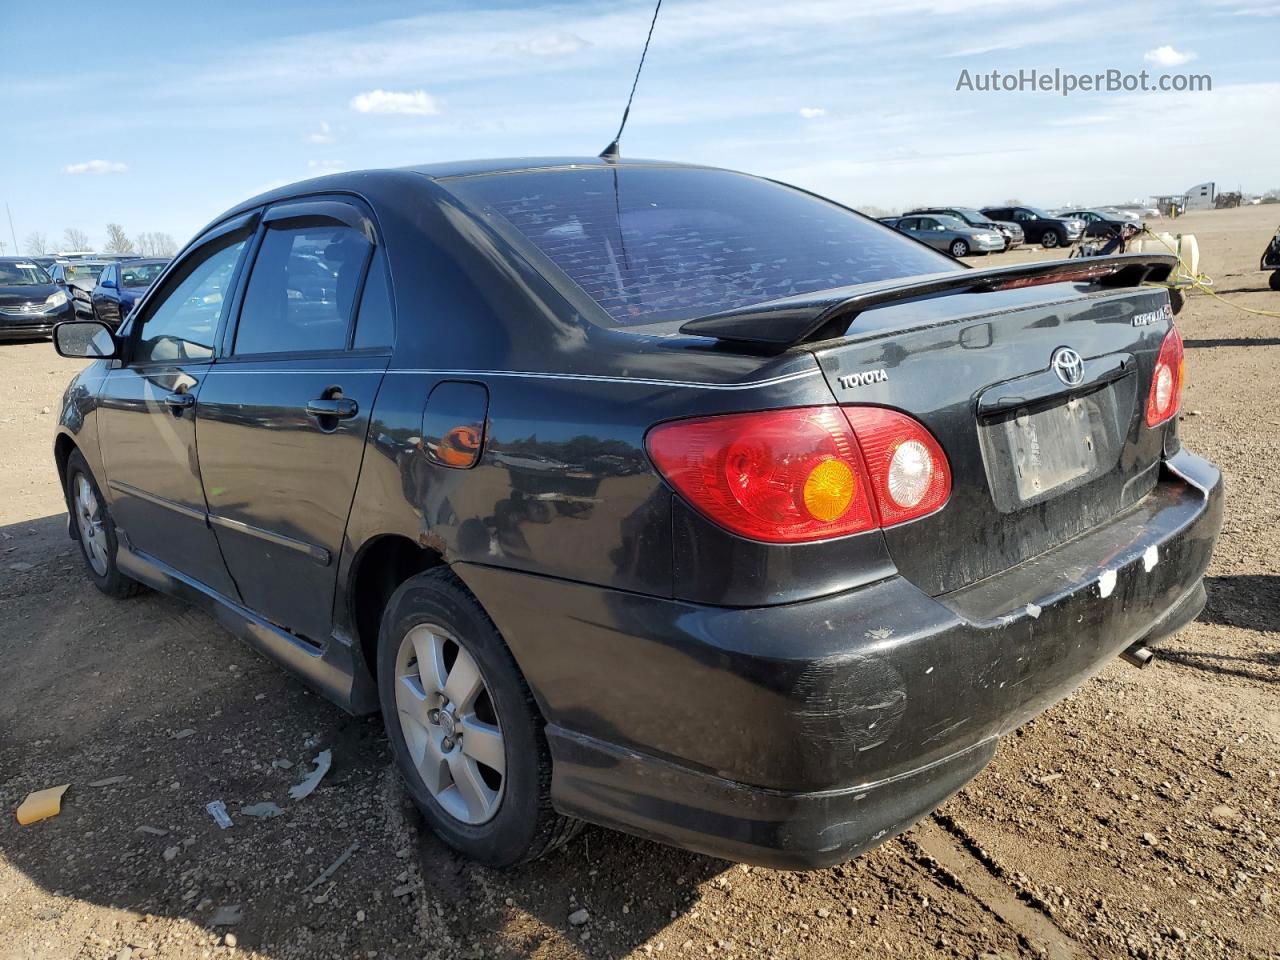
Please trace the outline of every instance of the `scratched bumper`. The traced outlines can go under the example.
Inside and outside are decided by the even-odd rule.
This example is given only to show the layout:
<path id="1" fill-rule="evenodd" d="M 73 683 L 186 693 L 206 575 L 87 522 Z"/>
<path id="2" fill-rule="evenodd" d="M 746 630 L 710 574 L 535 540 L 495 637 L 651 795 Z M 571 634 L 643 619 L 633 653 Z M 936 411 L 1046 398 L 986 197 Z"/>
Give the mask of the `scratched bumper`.
<path id="1" fill-rule="evenodd" d="M 932 599 L 900 577 L 822 599 L 765 608 L 715 608 L 465 565 L 456 567 L 501 628 L 545 713 L 554 760 L 552 797 L 562 812 L 717 856 L 778 867 L 814 867 L 839 862 L 914 823 L 975 775 L 991 756 L 996 739 L 1064 697 L 1136 640 L 1157 641 L 1195 617 L 1205 601 L 1202 581 L 1222 520 L 1222 477 L 1213 465 L 1184 451 L 1169 459 L 1153 492 L 1124 514 L 1053 551 L 949 595 Z"/>

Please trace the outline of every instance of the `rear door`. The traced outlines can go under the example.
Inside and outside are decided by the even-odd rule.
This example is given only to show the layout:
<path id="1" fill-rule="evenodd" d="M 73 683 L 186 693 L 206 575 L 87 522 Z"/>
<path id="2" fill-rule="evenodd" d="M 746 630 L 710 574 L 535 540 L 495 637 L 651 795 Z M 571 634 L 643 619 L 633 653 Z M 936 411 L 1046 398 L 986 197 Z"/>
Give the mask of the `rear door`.
<path id="1" fill-rule="evenodd" d="M 228 565 L 246 605 L 274 623 L 318 644 L 328 638 L 337 565 L 374 403 L 390 355 L 391 303 L 386 267 L 370 215 L 353 201 L 327 199 L 280 204 L 265 211 L 238 318 L 224 336 L 224 354 L 211 369 L 201 392 L 197 430 L 201 472 L 209 502 L 210 518 Z"/>
<path id="2" fill-rule="evenodd" d="M 99 437 L 113 516 L 132 548 L 233 599 L 237 596 L 206 518 L 207 508 L 198 470 L 195 437 L 196 404 L 213 363 L 218 337 L 255 223 L 256 215 L 235 220 L 207 234 L 183 257 L 126 331 L 128 359 L 107 373 L 99 397 Z"/>

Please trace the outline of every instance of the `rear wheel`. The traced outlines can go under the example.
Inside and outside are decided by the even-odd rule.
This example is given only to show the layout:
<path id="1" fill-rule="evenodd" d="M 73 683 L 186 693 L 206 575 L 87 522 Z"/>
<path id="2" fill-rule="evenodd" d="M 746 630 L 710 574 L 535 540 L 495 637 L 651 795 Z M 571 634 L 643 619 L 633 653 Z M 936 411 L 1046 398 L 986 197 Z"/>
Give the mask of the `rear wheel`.
<path id="1" fill-rule="evenodd" d="M 436 833 L 459 852 L 488 866 L 502 867 L 537 858 L 572 837 L 581 824 L 554 812 L 550 800 L 551 760 L 540 714 L 508 648 L 485 611 L 451 571 L 438 567 L 407 580 L 390 598 L 380 626 L 378 653 L 378 686 L 385 725 L 396 762 L 414 800 Z"/>
<path id="2" fill-rule="evenodd" d="M 950 252 L 953 257 L 959 258 L 968 255 L 970 249 L 968 243 L 960 238 L 951 243 L 950 248 Z"/>
<path id="3" fill-rule="evenodd" d="M 1042 246 L 1046 249 L 1053 249 L 1060 245 L 1061 239 L 1056 231 L 1050 230 L 1043 235 L 1041 242 Z"/>
<path id="4" fill-rule="evenodd" d="M 122 573 L 117 566 L 116 557 L 118 543 L 115 528 L 106 504 L 87 464 L 80 452 L 76 450 L 69 455 L 66 472 L 66 495 L 83 557 L 90 577 L 99 590 L 113 597 L 124 598 L 135 595 L 142 589 L 142 585 Z"/>
<path id="5" fill-rule="evenodd" d="M 1280 269 L 1271 274 L 1269 281 L 1270 288 L 1275 291 L 1280 291 Z"/>

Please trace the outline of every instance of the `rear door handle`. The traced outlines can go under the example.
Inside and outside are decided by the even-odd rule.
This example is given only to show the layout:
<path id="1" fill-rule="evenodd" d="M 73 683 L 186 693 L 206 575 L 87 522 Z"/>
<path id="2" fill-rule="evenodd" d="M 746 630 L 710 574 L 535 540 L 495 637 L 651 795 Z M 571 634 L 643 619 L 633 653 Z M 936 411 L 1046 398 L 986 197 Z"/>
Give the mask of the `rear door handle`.
<path id="1" fill-rule="evenodd" d="M 354 399 L 346 398 L 335 398 L 331 399 L 315 399 L 308 401 L 306 408 L 308 414 L 319 418 L 323 417 L 339 419 L 348 419 L 354 417 L 358 414 L 358 405 Z"/>
<path id="2" fill-rule="evenodd" d="M 164 397 L 164 403 L 172 409 L 175 414 L 179 414 L 184 409 L 194 406 L 196 399 L 195 395 L 184 392 L 176 392 L 168 394 Z"/>

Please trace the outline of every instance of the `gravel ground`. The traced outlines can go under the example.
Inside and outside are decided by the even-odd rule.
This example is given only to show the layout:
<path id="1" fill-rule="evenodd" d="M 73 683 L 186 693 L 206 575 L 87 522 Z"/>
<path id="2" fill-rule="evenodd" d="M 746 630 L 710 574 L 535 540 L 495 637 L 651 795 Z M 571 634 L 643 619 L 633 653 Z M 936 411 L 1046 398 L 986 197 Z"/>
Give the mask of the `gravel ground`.
<path id="1" fill-rule="evenodd" d="M 210 618 L 156 593 L 121 603 L 103 598 L 84 580 L 53 477 L 50 446 L 60 392 L 77 364 L 56 358 L 47 344 L 0 344 L 0 770 L 0 808 L 11 812 L 31 790 L 70 782 L 60 817 L 27 827 L 0 816 L 0 958 L 114 958 L 741 957 L 1203 957 L 1280 956 L 1276 838 L 1280 836 L 1280 648 L 1280 413 L 1276 407 L 1280 321 L 1247 315 L 1198 295 L 1179 316 L 1189 351 L 1183 440 L 1227 472 L 1229 507 L 1202 617 L 1164 645 L 1157 665 L 1140 672 L 1118 663 L 1005 742 L 988 770 L 935 814 L 901 837 L 844 866 L 803 874 L 741 867 L 592 828 L 545 861 L 500 873 L 458 861 L 426 831 L 398 784 L 378 720 L 348 718 L 220 630 Z M 1256 263 L 1280 213 L 1266 207 L 1189 215 L 1177 227 L 1198 235 L 1206 269 L 1231 301 L 1261 309 L 1280 309 Z M 333 767 L 314 794 L 295 802 L 287 793 L 327 748 Z M 204 807 L 222 799 L 236 825 L 222 831 Z M 278 818 L 251 818 L 242 808 L 270 800 L 284 811 Z M 995 260 L 1043 258 L 1038 248 Z"/>

